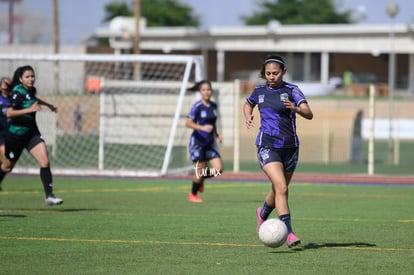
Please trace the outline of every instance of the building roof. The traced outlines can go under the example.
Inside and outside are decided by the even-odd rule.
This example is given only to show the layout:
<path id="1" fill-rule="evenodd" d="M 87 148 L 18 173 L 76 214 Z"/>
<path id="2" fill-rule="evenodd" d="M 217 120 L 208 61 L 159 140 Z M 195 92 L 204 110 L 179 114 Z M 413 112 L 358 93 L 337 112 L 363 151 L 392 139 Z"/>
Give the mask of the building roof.
<path id="1" fill-rule="evenodd" d="M 414 54 L 414 23 L 410 24 L 333 24 L 311 25 L 282 25 L 275 21 L 270 21 L 268 25 L 256 26 L 230 27 L 214 27 L 206 29 L 191 27 L 147 27 L 143 18 L 140 22 L 140 49 L 159 50 L 206 50 L 237 51 L 273 51 L 306 52 L 336 52 L 359 53 L 369 53 L 376 55 L 390 52 L 393 46 L 394 53 Z M 135 18 L 119 17 L 113 19 L 109 26 L 98 28 L 95 33 L 95 37 L 109 37 L 119 40 L 132 40 L 135 34 Z"/>

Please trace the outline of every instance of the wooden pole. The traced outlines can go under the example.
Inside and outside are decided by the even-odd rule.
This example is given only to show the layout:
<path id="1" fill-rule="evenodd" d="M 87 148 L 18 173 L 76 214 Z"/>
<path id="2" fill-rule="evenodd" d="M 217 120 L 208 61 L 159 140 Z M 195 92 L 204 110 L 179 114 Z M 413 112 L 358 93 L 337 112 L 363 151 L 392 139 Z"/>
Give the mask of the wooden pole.
<path id="1" fill-rule="evenodd" d="M 54 53 L 57 54 L 60 52 L 59 39 L 60 41 L 59 26 L 59 15 L 58 0 L 52 0 L 53 10 L 53 24 L 54 34 L 53 38 L 54 44 Z M 58 96 L 59 93 L 60 95 L 59 82 L 59 61 L 55 61 L 54 64 L 54 90 Z"/>
<path id="2" fill-rule="evenodd" d="M 9 4 L 8 13 L 8 44 L 13 44 L 14 40 L 14 4 L 17 3 L 21 2 L 21 0 L 0 0 L 0 2 L 6 2 Z"/>
<path id="3" fill-rule="evenodd" d="M 8 28 L 8 44 L 13 44 L 14 36 L 14 11 L 13 13 L 14 1 L 12 0 L 10 1 L 9 2 L 9 11 L 8 15 L 9 19 Z"/>
<path id="4" fill-rule="evenodd" d="M 53 36 L 54 44 L 54 53 L 59 53 L 59 42 L 60 38 L 59 27 L 59 13 L 58 0 L 52 0 L 53 2 L 53 19 L 54 37 Z"/>
<path id="5" fill-rule="evenodd" d="M 135 28 L 134 43 L 133 52 L 134 54 L 138 54 L 141 52 L 140 49 L 140 28 L 141 10 L 141 1 L 139 0 L 135 0 L 134 15 L 135 13 Z"/>
<path id="6" fill-rule="evenodd" d="M 133 47 L 133 53 L 135 54 L 139 54 L 141 53 L 140 46 L 140 28 L 141 8 L 141 2 L 140 0 L 136 0 L 134 1 L 135 5 L 134 7 L 135 23 L 135 31 Z M 140 80 L 141 78 L 141 67 L 139 62 L 134 63 L 134 79 L 136 80 Z"/>
<path id="7" fill-rule="evenodd" d="M 53 36 L 54 44 L 54 53 L 57 54 L 60 52 L 60 47 L 59 40 L 60 42 L 59 25 L 59 9 L 58 0 L 52 0 L 53 8 L 53 20 L 54 38 Z M 59 78 L 59 61 L 55 61 L 54 64 L 54 90 L 58 96 L 60 94 L 59 83 L 60 83 Z M 57 145 L 56 147 L 57 141 L 56 142 L 57 137 L 55 132 L 52 138 L 54 138 L 52 150 L 52 156 L 56 158 L 57 150 Z"/>

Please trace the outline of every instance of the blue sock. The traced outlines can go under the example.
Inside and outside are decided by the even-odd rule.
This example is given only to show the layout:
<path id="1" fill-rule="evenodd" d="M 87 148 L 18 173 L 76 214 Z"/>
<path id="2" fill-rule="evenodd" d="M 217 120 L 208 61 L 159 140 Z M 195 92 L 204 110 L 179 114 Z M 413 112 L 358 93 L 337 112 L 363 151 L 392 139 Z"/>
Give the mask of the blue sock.
<path id="1" fill-rule="evenodd" d="M 260 215 L 263 220 L 267 220 L 267 219 L 271 213 L 274 209 L 274 207 L 270 207 L 265 201 L 261 211 Z"/>
<path id="2" fill-rule="evenodd" d="M 292 233 L 293 232 L 291 224 L 291 215 L 289 214 L 286 214 L 279 216 L 279 219 L 284 222 L 287 228 L 288 232 L 288 233 Z"/>

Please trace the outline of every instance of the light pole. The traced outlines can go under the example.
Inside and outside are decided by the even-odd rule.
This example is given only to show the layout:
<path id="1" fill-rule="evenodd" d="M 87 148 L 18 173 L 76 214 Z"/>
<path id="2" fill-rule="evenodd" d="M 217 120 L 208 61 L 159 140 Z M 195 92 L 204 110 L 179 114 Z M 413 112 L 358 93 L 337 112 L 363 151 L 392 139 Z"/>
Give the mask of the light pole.
<path id="1" fill-rule="evenodd" d="M 135 26 L 135 31 L 133 45 L 133 53 L 135 54 L 139 54 L 141 53 L 140 42 L 140 31 L 141 11 L 141 0 L 135 0 L 134 2 L 134 6 Z M 141 79 L 141 66 L 139 62 L 136 62 L 134 66 L 134 79 L 139 80 Z"/>
<path id="2" fill-rule="evenodd" d="M 58 0 L 54 0 L 52 1 L 53 9 L 53 25 L 54 33 L 53 37 L 54 43 L 54 53 L 57 54 L 60 52 L 60 43 L 59 20 L 59 5 Z M 58 95 L 60 93 L 59 86 L 59 61 L 55 61 L 54 64 L 54 92 L 55 90 Z"/>
<path id="3" fill-rule="evenodd" d="M 396 17 L 399 12 L 399 7 L 397 3 L 393 2 L 389 2 L 386 7 L 386 13 L 392 19 L 389 37 L 390 49 L 389 53 L 388 70 L 388 78 L 389 100 L 389 130 L 388 153 L 388 161 L 393 164 L 395 163 L 394 154 L 394 150 L 395 150 L 393 142 L 393 111 L 394 92 L 395 82 L 395 55 L 394 42 L 395 38 L 394 29 L 394 23 L 393 19 Z"/>
<path id="4" fill-rule="evenodd" d="M 0 2 L 8 2 L 9 6 L 8 13 L 8 44 L 13 44 L 14 40 L 14 19 L 15 21 L 14 14 L 14 5 L 15 3 L 19 3 L 22 1 L 20 0 L 0 0 Z"/>
<path id="5" fill-rule="evenodd" d="M 141 53 L 140 46 L 140 30 L 141 10 L 141 0 L 135 0 L 134 5 L 135 26 L 134 42 L 133 53 L 135 54 L 139 54 Z"/>

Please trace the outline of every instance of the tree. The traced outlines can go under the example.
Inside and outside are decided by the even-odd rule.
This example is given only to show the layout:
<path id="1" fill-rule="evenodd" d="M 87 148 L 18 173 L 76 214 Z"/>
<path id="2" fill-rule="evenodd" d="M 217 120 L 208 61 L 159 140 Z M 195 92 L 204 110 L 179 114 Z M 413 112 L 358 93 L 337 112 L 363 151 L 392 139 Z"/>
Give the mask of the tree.
<path id="1" fill-rule="evenodd" d="M 145 18 L 148 26 L 193 26 L 198 27 L 200 24 L 199 20 L 191 7 L 181 3 L 180 0 L 141 0 L 141 16 Z M 134 16 L 133 2 L 132 0 L 129 6 L 126 2 L 111 2 L 104 7 L 106 13 L 103 21 L 108 22 L 116 16 Z"/>
<path id="2" fill-rule="evenodd" d="M 327 24 L 350 23 L 352 22 L 350 11 L 338 12 L 334 0 L 263 0 L 258 3 L 260 7 L 261 11 L 255 12 L 250 16 L 242 16 L 241 18 L 246 25 L 265 25 L 272 20 L 276 20 L 285 25 L 292 24 Z"/>
<path id="3" fill-rule="evenodd" d="M 133 9 L 130 8 L 126 2 L 113 2 L 106 4 L 104 7 L 105 12 L 105 16 L 103 20 L 101 21 L 105 22 L 109 22 L 114 18 L 118 16 L 134 16 Z"/>

